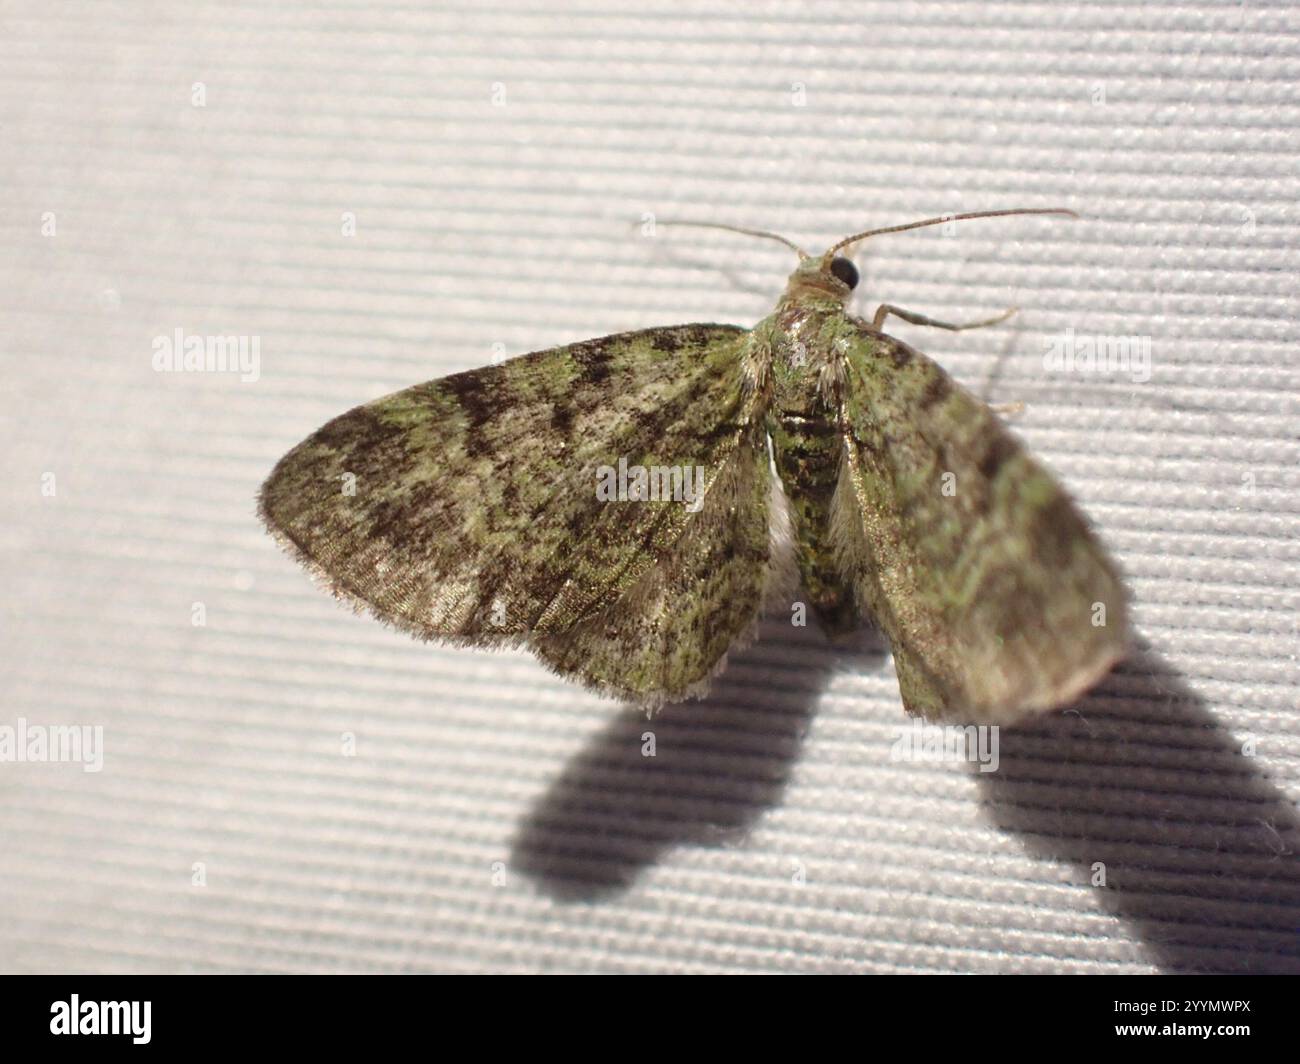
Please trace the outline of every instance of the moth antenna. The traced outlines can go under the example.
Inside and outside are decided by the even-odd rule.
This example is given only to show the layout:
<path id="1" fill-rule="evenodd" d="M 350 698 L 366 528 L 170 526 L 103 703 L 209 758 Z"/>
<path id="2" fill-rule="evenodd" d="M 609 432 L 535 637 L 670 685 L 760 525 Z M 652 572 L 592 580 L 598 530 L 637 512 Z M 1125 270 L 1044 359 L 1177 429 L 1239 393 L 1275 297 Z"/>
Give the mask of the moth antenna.
<path id="1" fill-rule="evenodd" d="M 962 213 L 937 217 L 911 223 L 864 231 L 843 239 L 830 248 L 825 254 L 832 258 L 840 249 L 872 236 L 905 231 L 947 222 L 984 218 L 1020 215 L 1060 215 L 1078 219 L 1079 215 L 1072 210 L 1061 208 L 1032 208 L 1028 209 L 1009 209 Z"/>
<path id="2" fill-rule="evenodd" d="M 660 220 L 655 224 L 721 230 L 755 237 L 769 239 L 779 242 L 794 251 L 801 260 L 808 258 L 808 254 L 792 241 L 778 234 L 770 232 L 718 223 L 694 221 L 690 220 Z"/>

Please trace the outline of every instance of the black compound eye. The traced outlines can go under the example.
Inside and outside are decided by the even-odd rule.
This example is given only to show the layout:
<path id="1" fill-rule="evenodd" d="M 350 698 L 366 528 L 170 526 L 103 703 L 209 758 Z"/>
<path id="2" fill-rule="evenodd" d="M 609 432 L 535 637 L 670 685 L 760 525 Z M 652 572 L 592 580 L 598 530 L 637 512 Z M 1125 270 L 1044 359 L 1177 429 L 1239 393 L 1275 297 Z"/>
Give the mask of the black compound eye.
<path id="1" fill-rule="evenodd" d="M 831 261 L 830 272 L 851 290 L 857 286 L 859 279 L 858 270 L 850 260 L 844 257 L 837 256 Z"/>

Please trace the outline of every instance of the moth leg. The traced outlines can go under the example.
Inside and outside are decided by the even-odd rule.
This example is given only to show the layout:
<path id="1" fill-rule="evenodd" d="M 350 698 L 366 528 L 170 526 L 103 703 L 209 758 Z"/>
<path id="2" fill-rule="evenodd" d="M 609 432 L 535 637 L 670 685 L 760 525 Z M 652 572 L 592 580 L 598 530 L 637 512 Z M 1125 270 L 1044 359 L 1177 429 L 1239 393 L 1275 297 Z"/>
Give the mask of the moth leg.
<path id="1" fill-rule="evenodd" d="M 1025 411 L 1025 405 L 1023 401 L 1014 401 L 1006 403 L 990 405 L 990 409 L 999 416 L 1009 420 L 1017 417 Z"/>
<path id="2" fill-rule="evenodd" d="M 1017 312 L 1018 308 L 1010 308 L 998 316 L 985 320 L 960 324 L 947 323 L 889 304 L 881 304 L 876 310 L 872 323 L 873 328 L 880 329 L 886 318 L 891 314 L 913 324 L 934 327 L 951 331 L 959 331 L 995 325 L 1005 321 Z"/>

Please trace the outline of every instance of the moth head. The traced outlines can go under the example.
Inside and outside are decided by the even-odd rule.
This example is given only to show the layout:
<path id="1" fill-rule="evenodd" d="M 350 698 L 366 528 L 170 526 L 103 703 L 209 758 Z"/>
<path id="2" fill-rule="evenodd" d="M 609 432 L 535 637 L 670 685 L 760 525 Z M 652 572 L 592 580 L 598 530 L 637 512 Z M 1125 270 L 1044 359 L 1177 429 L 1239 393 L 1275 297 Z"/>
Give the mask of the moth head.
<path id="1" fill-rule="evenodd" d="M 786 299 L 847 302 L 859 281 L 859 273 L 853 262 L 847 257 L 829 253 L 819 256 L 804 256 L 787 281 Z"/>

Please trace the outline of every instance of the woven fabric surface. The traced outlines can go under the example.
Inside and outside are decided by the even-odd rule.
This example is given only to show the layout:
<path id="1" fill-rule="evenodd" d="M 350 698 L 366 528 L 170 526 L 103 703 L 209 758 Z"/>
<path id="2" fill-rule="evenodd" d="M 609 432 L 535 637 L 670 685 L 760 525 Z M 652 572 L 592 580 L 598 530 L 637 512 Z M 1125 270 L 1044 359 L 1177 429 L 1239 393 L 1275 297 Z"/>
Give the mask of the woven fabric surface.
<path id="1" fill-rule="evenodd" d="M 0 425 L 0 726 L 101 726 L 103 764 L 0 762 L 0 969 L 12 971 L 1037 972 L 1300 971 L 1300 630 L 1300 299 L 1300 11 L 1291 3 L 616 2 L 51 4 L 4 0 L 0 36 Z M 986 220 L 881 238 L 862 247 L 858 313 L 884 300 L 953 321 L 1021 308 L 1005 326 L 963 333 L 890 326 L 991 401 L 1025 404 L 1013 428 L 1073 491 L 1128 575 L 1140 645 L 1131 659 L 1072 709 L 1000 736 L 999 768 L 890 756 L 906 727 L 887 647 L 869 633 L 844 649 L 776 614 L 701 702 L 668 707 L 654 722 L 560 680 L 527 655 L 423 646 L 339 606 L 274 545 L 254 517 L 255 489 L 281 454 L 332 415 L 401 387 L 531 350 L 645 326 L 702 320 L 752 324 L 769 312 L 794 259 L 775 243 L 646 223 L 675 216 L 777 230 L 814 249 L 855 230 L 959 211 L 1058 205 L 1083 218 Z M 154 351 L 175 334 L 256 338 L 256 372 L 157 372 Z M 1046 357 L 1064 338 L 1133 338 L 1131 364 L 1063 369 Z"/>

